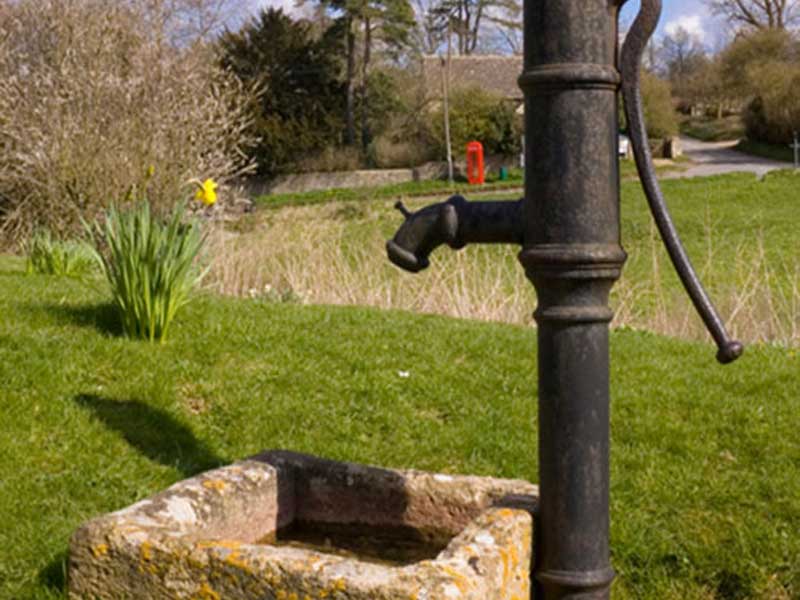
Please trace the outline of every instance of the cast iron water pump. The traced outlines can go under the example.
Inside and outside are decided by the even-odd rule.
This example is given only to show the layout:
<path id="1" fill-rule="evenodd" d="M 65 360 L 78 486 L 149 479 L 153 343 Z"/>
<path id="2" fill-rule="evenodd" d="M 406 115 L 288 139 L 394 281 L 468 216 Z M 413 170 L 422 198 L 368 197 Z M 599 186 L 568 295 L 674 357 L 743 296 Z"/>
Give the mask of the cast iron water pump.
<path id="1" fill-rule="evenodd" d="M 640 58 L 660 16 L 661 0 L 642 0 L 641 9 L 617 58 L 617 17 L 624 0 L 524 0 L 524 69 L 518 81 L 525 95 L 525 199 L 511 202 L 468 202 L 459 195 L 411 214 L 399 203 L 406 220 L 386 247 L 392 263 L 415 273 L 427 267 L 429 253 L 442 243 L 458 249 L 468 243 L 513 243 L 523 247 L 518 256 L 537 292 L 538 306 L 534 314 L 538 328 L 540 497 L 534 537 L 534 591 L 537 598 L 607 599 L 613 575 L 609 554 L 609 361 L 608 326 L 612 316 L 607 297 L 627 257 L 620 243 L 617 93 L 621 87 L 636 164 L 653 216 L 679 276 L 718 347 L 717 359 L 726 364 L 742 354 L 742 344 L 731 339 L 699 281 L 680 242 L 656 180 L 643 119 L 639 85 Z"/>

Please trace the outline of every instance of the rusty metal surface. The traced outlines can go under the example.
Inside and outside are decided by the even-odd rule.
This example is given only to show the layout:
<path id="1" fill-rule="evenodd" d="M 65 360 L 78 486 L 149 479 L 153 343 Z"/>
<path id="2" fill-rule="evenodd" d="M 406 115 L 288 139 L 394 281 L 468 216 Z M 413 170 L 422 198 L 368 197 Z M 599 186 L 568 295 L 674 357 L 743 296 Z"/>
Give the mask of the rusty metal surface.
<path id="1" fill-rule="evenodd" d="M 648 42 L 657 26 L 661 11 L 661 0 L 642 0 L 640 12 L 626 38 L 621 55 L 621 66 L 623 78 L 622 89 L 631 142 L 638 172 L 652 213 L 671 260 L 696 309 L 718 347 L 717 360 L 723 364 L 732 362 L 743 353 L 743 345 L 730 337 L 721 318 L 702 285 L 681 242 L 668 210 L 655 173 L 643 116 L 643 105 L 640 92 L 640 72 L 641 58 Z"/>

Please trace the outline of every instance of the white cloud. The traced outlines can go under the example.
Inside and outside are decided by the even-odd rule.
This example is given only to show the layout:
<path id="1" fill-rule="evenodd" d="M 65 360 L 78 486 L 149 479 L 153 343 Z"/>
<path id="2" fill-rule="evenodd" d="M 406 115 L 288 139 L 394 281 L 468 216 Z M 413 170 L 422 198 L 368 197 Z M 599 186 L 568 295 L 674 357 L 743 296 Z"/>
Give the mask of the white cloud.
<path id="1" fill-rule="evenodd" d="M 703 25 L 703 20 L 701 16 L 697 14 L 685 15 L 672 20 L 665 24 L 664 30 L 667 35 L 673 36 L 681 29 L 685 30 L 693 37 L 700 40 L 704 39 L 706 35 Z"/>
<path id="2" fill-rule="evenodd" d="M 309 11 L 308 7 L 297 7 L 295 0 L 250 0 L 253 14 L 259 10 L 272 7 L 275 8 L 281 8 L 284 13 L 297 17 L 306 16 Z"/>

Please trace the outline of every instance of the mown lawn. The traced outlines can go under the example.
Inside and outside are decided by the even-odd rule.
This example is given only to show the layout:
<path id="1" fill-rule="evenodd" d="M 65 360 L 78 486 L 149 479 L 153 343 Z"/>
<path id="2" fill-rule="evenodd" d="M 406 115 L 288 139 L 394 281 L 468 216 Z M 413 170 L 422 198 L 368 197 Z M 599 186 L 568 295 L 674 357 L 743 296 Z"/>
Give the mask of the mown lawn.
<path id="1" fill-rule="evenodd" d="M 536 479 L 535 426 L 535 331 L 529 328 L 370 309 L 280 304 L 203 295 L 177 318 L 170 342 L 158 346 L 122 339 L 105 295 L 70 279 L 23 275 L 20 259 L 0 259 L 0 580 L 0 598 L 62 598 L 68 535 L 85 519 L 127 505 L 195 472 L 269 448 L 286 448 L 335 458 L 391 466 Z M 617 571 L 615 599 L 800 598 L 800 441 L 796 431 L 800 409 L 800 355 L 774 347 L 751 347 L 738 363 L 724 368 L 715 364 L 711 347 L 623 329 L 612 334 L 612 559 Z"/>

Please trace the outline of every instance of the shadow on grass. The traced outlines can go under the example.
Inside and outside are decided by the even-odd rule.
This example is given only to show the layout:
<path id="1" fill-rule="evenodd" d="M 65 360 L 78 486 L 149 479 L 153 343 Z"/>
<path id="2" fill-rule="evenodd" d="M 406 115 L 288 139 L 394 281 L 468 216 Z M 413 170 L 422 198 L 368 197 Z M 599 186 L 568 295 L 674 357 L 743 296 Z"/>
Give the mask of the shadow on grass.
<path id="1" fill-rule="evenodd" d="M 62 322 L 83 327 L 93 327 L 101 333 L 109 336 L 120 337 L 123 333 L 122 324 L 117 306 L 109 301 L 101 303 L 77 305 L 67 305 L 49 304 L 45 306 L 46 310 Z"/>
<path id="2" fill-rule="evenodd" d="M 176 469 L 185 477 L 189 477 L 199 472 L 216 467 L 227 462 L 207 447 L 205 443 L 198 439 L 189 428 L 167 412 L 137 400 L 120 401 L 105 398 L 91 394 L 82 394 L 75 397 L 75 401 L 81 406 L 92 411 L 97 418 L 110 428 L 120 433 L 129 444 L 148 459 Z"/>
<path id="3" fill-rule="evenodd" d="M 64 593 L 66 588 L 67 566 L 68 555 L 67 551 L 62 551 L 54 558 L 44 568 L 39 571 L 38 577 L 40 584 L 52 591 Z"/>

